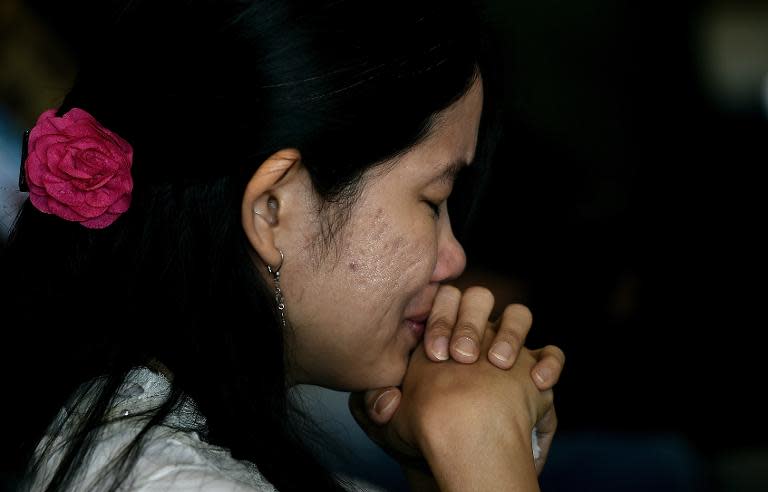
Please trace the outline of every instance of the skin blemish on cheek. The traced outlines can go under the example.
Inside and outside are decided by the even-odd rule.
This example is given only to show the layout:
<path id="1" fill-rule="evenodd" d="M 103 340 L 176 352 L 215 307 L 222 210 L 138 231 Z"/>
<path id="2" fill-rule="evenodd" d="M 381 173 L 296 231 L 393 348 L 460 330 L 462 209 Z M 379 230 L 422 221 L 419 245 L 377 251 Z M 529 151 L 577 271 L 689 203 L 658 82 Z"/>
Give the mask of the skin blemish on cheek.
<path id="1" fill-rule="evenodd" d="M 355 262 L 350 262 L 349 265 L 349 269 L 352 271 L 356 271 L 357 269 L 357 263 Z"/>
<path id="2" fill-rule="evenodd" d="M 401 236 L 397 236 L 394 240 L 389 242 L 387 245 L 387 249 L 391 250 L 393 252 L 398 252 L 403 246 L 405 242 L 405 239 Z"/>

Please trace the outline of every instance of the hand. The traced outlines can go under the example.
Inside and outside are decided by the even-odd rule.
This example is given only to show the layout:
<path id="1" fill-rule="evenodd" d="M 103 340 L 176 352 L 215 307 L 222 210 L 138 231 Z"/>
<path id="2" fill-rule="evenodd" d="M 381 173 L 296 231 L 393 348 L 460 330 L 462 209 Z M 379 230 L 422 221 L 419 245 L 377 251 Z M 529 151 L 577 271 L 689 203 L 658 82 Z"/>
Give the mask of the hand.
<path id="1" fill-rule="evenodd" d="M 452 285 L 442 285 L 438 290 L 426 328 L 424 347 L 427 357 L 436 362 L 451 359 L 464 363 L 473 363 L 478 359 L 479 353 L 478 349 L 494 306 L 494 295 L 485 287 L 470 287 L 463 293 Z M 510 304 L 505 309 L 500 319 L 493 324 L 496 335 L 490 348 L 486 353 L 489 361 L 501 369 L 511 368 L 520 349 L 523 345 L 532 324 L 532 315 L 529 309 L 521 304 Z M 543 390 L 553 387 L 564 362 L 564 356 L 558 348 L 551 346 L 544 349 L 544 358 L 536 368 L 542 370 L 541 378 L 536 378 L 537 385 Z"/>
<path id="2" fill-rule="evenodd" d="M 425 472 L 426 463 L 421 453 L 395 436 L 390 436 L 383 428 L 398 409 L 401 397 L 401 392 L 397 387 L 380 393 L 372 391 L 368 392 L 355 392 L 350 394 L 349 407 L 352 414 L 358 424 L 368 436 L 404 467 L 418 471 Z M 535 461 L 535 467 L 537 475 L 541 473 L 546 462 L 554 437 L 558 423 L 554 404 L 544 414 L 536 425 L 536 432 L 541 453 Z M 392 403 L 387 412 L 389 416 L 386 422 L 380 422 L 372 418 L 375 397 L 382 396 L 389 391 L 385 397 L 380 399 L 385 407 Z M 535 360 L 543 349 L 529 351 Z"/>
<path id="3" fill-rule="evenodd" d="M 507 370 L 512 367 L 524 343 L 532 323 L 532 316 L 528 308 L 520 304 L 511 304 L 506 307 L 500 319 L 491 325 L 487 323 L 493 308 L 494 296 L 488 289 L 481 287 L 470 287 L 463 293 L 454 286 L 442 285 L 438 290 L 426 328 L 423 346 L 425 354 L 431 361 L 440 362 L 449 358 L 462 363 L 473 363 L 478 360 L 479 346 L 487 327 L 491 327 L 495 334 L 493 342 L 485 352 L 490 363 L 501 369 Z M 530 376 L 541 391 L 550 390 L 557 382 L 564 366 L 565 356 L 558 347 L 550 345 L 530 353 L 535 357 L 536 362 Z M 368 390 L 363 397 L 371 420 L 379 424 L 386 424 L 398 408 L 401 395 L 397 386 Z"/>
<path id="4" fill-rule="evenodd" d="M 541 392 L 533 383 L 529 375 L 535 363 L 534 354 L 523 347 L 515 367 L 508 371 L 500 371 L 484 359 L 470 365 L 450 361 L 444 364 L 435 364 L 420 350 L 414 351 L 403 385 L 402 402 L 388 425 L 377 425 L 368 418 L 367 407 L 363 393 L 352 394 L 350 408 L 355 418 L 369 436 L 406 467 L 414 466 L 422 451 L 441 474 L 437 479 L 451 481 L 454 466 L 480 467 L 491 474 L 474 477 L 483 480 L 492 475 L 503 475 L 513 469 L 523 479 L 541 471 L 557 424 L 551 390 Z M 538 428 L 540 441 L 543 451 L 540 459 L 531 468 L 531 430 L 535 424 Z M 495 334 L 491 329 L 483 338 L 482 348 L 488 349 Z"/>

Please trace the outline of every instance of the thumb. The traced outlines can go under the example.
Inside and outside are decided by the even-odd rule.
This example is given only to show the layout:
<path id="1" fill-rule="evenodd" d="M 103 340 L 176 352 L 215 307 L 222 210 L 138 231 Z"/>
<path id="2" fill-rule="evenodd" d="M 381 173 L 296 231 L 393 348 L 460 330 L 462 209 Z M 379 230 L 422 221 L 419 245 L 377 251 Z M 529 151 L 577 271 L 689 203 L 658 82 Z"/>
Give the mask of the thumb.
<path id="1" fill-rule="evenodd" d="M 349 402 L 350 410 L 358 423 L 364 418 L 377 425 L 383 425 L 389 422 L 399 406 L 402 394 L 397 387 L 386 387 L 367 391 L 363 393 L 359 392 L 350 394 Z"/>
<path id="2" fill-rule="evenodd" d="M 403 441 L 392 425 L 386 425 L 392 418 L 400 404 L 402 394 L 397 387 L 389 387 L 363 392 L 351 392 L 348 403 L 350 411 L 356 422 L 369 438 L 393 458 L 404 466 L 422 468 L 426 465 L 418 450 L 413 446 Z"/>

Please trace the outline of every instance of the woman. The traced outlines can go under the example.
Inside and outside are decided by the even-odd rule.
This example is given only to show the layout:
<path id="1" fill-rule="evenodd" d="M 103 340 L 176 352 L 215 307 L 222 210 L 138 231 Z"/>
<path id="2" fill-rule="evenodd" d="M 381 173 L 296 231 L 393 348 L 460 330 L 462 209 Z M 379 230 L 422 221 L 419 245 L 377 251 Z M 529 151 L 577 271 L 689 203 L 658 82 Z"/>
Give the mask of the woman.
<path id="1" fill-rule="evenodd" d="M 489 159 L 495 133 L 496 82 L 477 14 L 468 4 L 436 2 L 282 2 L 234 1 L 126 2 L 98 23 L 83 49 L 79 75 L 60 108 L 43 113 L 30 133 L 22 176 L 30 193 L 1 260 L 6 296 L 27 321 L 22 347 L 32 347 L 38 384 L 22 384 L 20 402 L 43 390 L 36 403 L 18 408 L 34 426 L 23 430 L 29 466 L 25 486 L 34 490 L 305 490 L 338 490 L 342 486 L 316 462 L 298 431 L 285 390 L 301 382 L 357 392 L 355 414 L 372 436 L 403 461 L 415 488 L 435 486 L 448 490 L 481 490 L 505 484 L 512 490 L 533 490 L 555 426 L 551 389 L 562 367 L 562 354 L 554 347 L 531 353 L 521 345 L 531 323 L 528 311 L 511 305 L 497 324 L 487 323 L 494 298 L 479 287 L 462 293 L 446 285 L 464 270 L 466 259 L 452 229 L 447 202 L 456 183 L 458 198 L 472 198 Z M 531 452 L 534 425 L 542 434 L 543 456 L 534 463 Z M 459 200 L 459 215 L 468 216 L 472 200 Z M 549 379 L 532 380 L 535 368 L 549 370 Z M 422 474 L 412 458 L 426 461 L 430 474 Z"/>

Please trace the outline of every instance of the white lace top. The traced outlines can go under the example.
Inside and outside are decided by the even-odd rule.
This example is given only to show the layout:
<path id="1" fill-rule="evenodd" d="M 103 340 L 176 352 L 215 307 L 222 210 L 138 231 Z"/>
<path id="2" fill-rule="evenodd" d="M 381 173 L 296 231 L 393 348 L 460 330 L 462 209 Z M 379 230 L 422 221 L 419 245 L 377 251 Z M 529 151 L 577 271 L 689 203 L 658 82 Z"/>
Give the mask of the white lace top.
<path id="1" fill-rule="evenodd" d="M 253 463 L 234 459 L 228 450 L 203 442 L 197 431 L 183 432 L 172 429 L 174 425 L 202 429 L 206 421 L 196 410 L 191 400 L 187 400 L 179 411 L 173 412 L 166 421 L 170 426 L 152 426 L 138 459 L 122 490 L 127 491 L 158 492 L 195 491 L 272 492 L 276 490 L 261 474 Z M 76 490 L 99 491 L 104 485 L 97 482 L 100 472 L 139 432 L 144 421 L 140 418 L 122 418 L 154 407 L 164 401 L 170 390 L 170 385 L 164 377 L 146 368 L 138 368 L 131 371 L 119 391 L 117 399 L 108 416 L 117 420 L 108 425 L 88 460 L 85 473 L 77 483 Z M 31 490 L 42 490 L 51 479 L 53 473 L 61 458 L 66 437 L 58 436 L 48 451 L 44 463 L 36 477 Z M 74 417 L 81 416 L 84 405 L 77 408 L 66 406 L 60 411 L 57 421 L 74 412 Z M 37 457 L 41 454 L 51 439 L 46 435 L 37 447 Z M 68 435 L 71 424 L 60 434 Z"/>
<path id="2" fill-rule="evenodd" d="M 149 430 L 138 458 L 127 479 L 119 490 L 123 492 L 179 492 L 183 491 L 230 492 L 276 492 L 275 488 L 262 476 L 255 464 L 233 458 L 227 449 L 206 443 L 199 436 L 205 426 L 205 418 L 197 410 L 191 399 L 187 399 L 179 409 L 171 413 L 165 420 L 166 426 L 153 426 Z M 109 420 L 115 420 L 106 426 L 93 451 L 87 459 L 83 474 L 73 489 L 79 491 L 98 491 L 104 489 L 105 484 L 97 482 L 104 468 L 137 436 L 145 421 L 131 416 L 156 407 L 166 399 L 170 390 L 170 383 L 161 375 L 146 368 L 137 368 L 130 372 L 119 390 L 115 401 L 108 414 Z M 62 431 L 52 443 L 49 434 L 42 439 L 36 450 L 36 457 L 45 452 L 43 463 L 31 486 L 31 491 L 43 490 L 50 480 L 61 459 L 69 436 L 92 399 L 86 398 L 79 405 L 67 404 L 61 409 L 52 428 L 56 428 L 65 417 L 71 415 Z M 341 474 L 338 476 L 359 491 L 382 492 L 381 488 L 357 477 Z M 534 458 L 540 453 L 534 429 L 533 436 Z M 184 433 L 176 428 L 195 429 Z"/>

